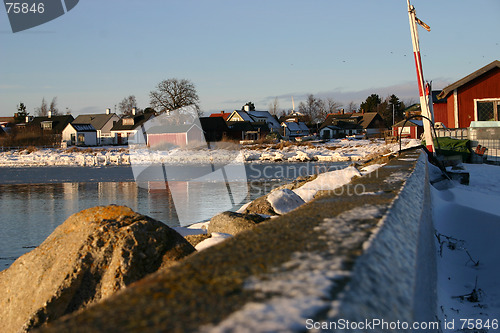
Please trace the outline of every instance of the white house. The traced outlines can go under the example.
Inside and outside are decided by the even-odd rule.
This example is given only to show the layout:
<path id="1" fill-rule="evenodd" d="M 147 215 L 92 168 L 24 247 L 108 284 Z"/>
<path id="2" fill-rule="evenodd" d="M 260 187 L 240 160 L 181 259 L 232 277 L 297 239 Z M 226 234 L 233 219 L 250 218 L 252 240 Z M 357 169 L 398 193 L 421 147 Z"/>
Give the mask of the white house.
<path id="1" fill-rule="evenodd" d="M 341 135 L 345 134 L 345 133 L 344 129 L 334 125 L 328 125 L 326 126 L 321 128 L 319 134 L 320 138 L 325 139 L 330 139 L 339 137 Z"/>
<path id="2" fill-rule="evenodd" d="M 310 134 L 309 128 L 307 126 L 304 122 L 283 122 L 281 125 L 284 131 L 284 137 L 291 139 L 293 138 L 306 136 Z"/>
<path id="3" fill-rule="evenodd" d="M 80 115 L 71 123 L 76 124 L 90 124 L 96 129 L 97 133 L 97 145 L 110 145 L 116 143 L 114 136 L 111 132 L 112 127 L 121 119 L 114 113 L 110 113 L 108 108 L 105 114 L 92 114 Z"/>
<path id="4" fill-rule="evenodd" d="M 82 146 L 97 146 L 97 131 L 92 125 L 88 124 L 75 124 L 69 123 L 62 132 L 62 142 L 64 142 L 69 146 L 73 145 Z"/>
<path id="5" fill-rule="evenodd" d="M 280 124 L 277 119 L 273 116 L 267 111 L 252 111 L 236 110 L 227 118 L 226 122 L 246 121 L 252 123 L 265 123 L 268 127 L 271 132 L 276 131 L 277 133 L 280 129 Z"/>
<path id="6" fill-rule="evenodd" d="M 154 116 L 154 113 L 145 113 L 138 115 L 133 115 L 129 117 L 123 118 L 116 122 L 111 129 L 111 133 L 115 140 L 116 144 L 120 145 L 123 144 L 127 144 L 130 137 L 136 134 L 141 125 L 145 123 Z"/>

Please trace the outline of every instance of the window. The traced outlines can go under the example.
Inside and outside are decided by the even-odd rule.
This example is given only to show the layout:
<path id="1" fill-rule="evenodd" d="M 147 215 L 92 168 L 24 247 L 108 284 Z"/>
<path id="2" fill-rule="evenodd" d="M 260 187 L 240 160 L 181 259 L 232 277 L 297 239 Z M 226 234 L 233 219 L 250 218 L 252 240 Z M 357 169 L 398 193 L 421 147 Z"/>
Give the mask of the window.
<path id="1" fill-rule="evenodd" d="M 84 144 L 85 142 L 85 135 L 82 133 L 78 133 L 78 144 Z"/>
<path id="2" fill-rule="evenodd" d="M 42 121 L 41 124 L 41 128 L 44 130 L 52 130 L 52 121 Z"/>
<path id="3" fill-rule="evenodd" d="M 476 101 L 476 112 L 478 121 L 498 121 L 500 120 L 499 116 L 500 112 L 500 99 L 495 100 L 480 100 Z"/>

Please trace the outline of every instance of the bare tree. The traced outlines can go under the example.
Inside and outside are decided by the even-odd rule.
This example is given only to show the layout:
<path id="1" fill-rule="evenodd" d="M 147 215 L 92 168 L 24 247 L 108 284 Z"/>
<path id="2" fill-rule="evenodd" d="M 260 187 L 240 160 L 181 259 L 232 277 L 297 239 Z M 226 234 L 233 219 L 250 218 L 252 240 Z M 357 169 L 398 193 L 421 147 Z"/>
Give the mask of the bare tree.
<path id="1" fill-rule="evenodd" d="M 199 98 L 194 85 L 190 80 L 173 78 L 171 79 L 164 80 L 157 84 L 156 90 L 150 91 L 150 105 L 160 113 L 169 112 L 183 107 L 191 105 L 195 106 L 199 115 L 201 115 L 201 111 L 199 109 Z"/>
<path id="2" fill-rule="evenodd" d="M 309 116 L 312 123 L 319 123 L 324 121 L 328 112 L 328 107 L 324 100 L 314 97 L 314 94 L 310 94 L 305 102 L 300 102 L 298 109 L 299 112 Z"/>
<path id="3" fill-rule="evenodd" d="M 136 107 L 136 111 L 140 111 L 137 108 L 137 104 L 136 97 L 133 95 L 129 95 L 129 96 L 124 98 L 118 105 L 118 111 L 119 111 L 121 115 L 128 116 L 132 115 L 132 109 Z"/>
<path id="4" fill-rule="evenodd" d="M 54 115 L 59 115 L 59 111 L 57 107 L 57 97 L 53 97 L 52 101 L 51 102 L 49 107 L 49 111 L 51 111 L 51 114 Z"/>
<path id="5" fill-rule="evenodd" d="M 40 106 L 35 108 L 35 112 L 37 116 L 48 116 L 49 111 L 51 111 L 51 115 L 59 115 L 59 111 L 57 107 L 57 97 L 54 97 L 51 102 L 49 106 L 43 97 L 42 102 Z"/>
<path id="6" fill-rule="evenodd" d="M 352 101 L 347 105 L 347 111 L 348 113 L 352 113 L 357 112 L 358 108 L 358 105 Z"/>
<path id="7" fill-rule="evenodd" d="M 276 97 L 273 102 L 272 101 L 269 105 L 269 113 L 273 115 L 278 115 L 279 113 L 279 102 L 277 97 Z"/>
<path id="8" fill-rule="evenodd" d="M 414 98 L 411 97 L 403 100 L 403 104 L 407 107 L 409 107 L 417 103 L 420 103 Z"/>
<path id="9" fill-rule="evenodd" d="M 338 110 L 342 108 L 343 104 L 339 102 L 338 102 L 332 98 L 327 98 L 326 103 L 328 113 L 334 113 L 338 112 Z M 324 119 L 326 119 L 326 114 L 325 117 Z"/>
<path id="10" fill-rule="evenodd" d="M 40 106 L 35 108 L 35 112 L 37 116 L 47 116 L 48 114 L 49 107 L 47 104 L 47 103 L 44 98 L 43 98 Z"/>

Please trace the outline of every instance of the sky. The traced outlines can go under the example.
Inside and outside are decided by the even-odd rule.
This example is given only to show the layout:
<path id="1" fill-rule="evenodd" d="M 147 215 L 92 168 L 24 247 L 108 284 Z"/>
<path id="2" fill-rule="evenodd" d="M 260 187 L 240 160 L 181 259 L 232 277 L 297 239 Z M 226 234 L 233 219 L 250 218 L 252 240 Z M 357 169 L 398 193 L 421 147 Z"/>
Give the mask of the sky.
<path id="1" fill-rule="evenodd" d="M 333 98 L 344 105 L 363 102 L 373 92 L 384 98 L 393 93 L 403 100 L 419 101 L 406 0 L 255 0 L 251 1 L 231 0 L 80 0 L 76 7 L 62 16 L 37 27 L 17 33 L 12 33 L 5 9 L 0 7 L 0 116 L 12 116 L 20 102 L 24 103 L 32 116 L 44 97 L 49 102 L 56 96 L 59 111 L 71 110 L 73 115 L 104 112 L 108 108 L 114 109 L 124 97 L 135 94 L 139 108 L 149 107 L 149 93 L 162 80 L 171 78 L 188 79 L 195 84 L 204 114 L 238 109 L 251 100 L 259 110 L 267 110 L 271 102 L 278 96 L 280 109 L 291 109 L 293 96 L 296 107 L 310 93 L 322 98 Z M 500 59 L 500 0 L 412 0 L 419 18 L 431 27 L 431 32 L 419 29 L 425 80 L 433 80 L 433 89 L 441 89 L 495 60 Z"/>

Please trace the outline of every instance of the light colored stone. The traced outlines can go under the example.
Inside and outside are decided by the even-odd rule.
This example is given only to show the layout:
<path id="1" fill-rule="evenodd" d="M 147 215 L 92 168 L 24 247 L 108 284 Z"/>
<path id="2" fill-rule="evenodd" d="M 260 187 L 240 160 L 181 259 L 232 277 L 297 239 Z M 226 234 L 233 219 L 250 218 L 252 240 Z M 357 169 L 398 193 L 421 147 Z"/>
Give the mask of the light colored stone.
<path id="1" fill-rule="evenodd" d="M 210 234 L 215 232 L 228 234 L 235 235 L 240 232 L 251 229 L 257 224 L 261 222 L 266 219 L 259 215 L 253 214 L 243 214 L 232 212 L 227 211 L 219 214 L 212 218 L 209 225 L 208 230 Z"/>
<path id="2" fill-rule="evenodd" d="M 281 189 L 274 191 L 267 196 L 267 199 L 276 213 L 282 215 L 287 213 L 299 207 L 305 203 L 303 199 L 291 190 L 289 189 Z"/>
<path id="3" fill-rule="evenodd" d="M 0 313 L 2 333 L 27 331 L 110 296 L 117 291 L 168 264 L 194 252 L 194 248 L 179 234 L 164 224 L 148 217 L 136 213 L 126 206 L 94 207 L 72 215 L 49 236 L 40 246 L 16 260 L 8 270 L 0 272 Z"/>

